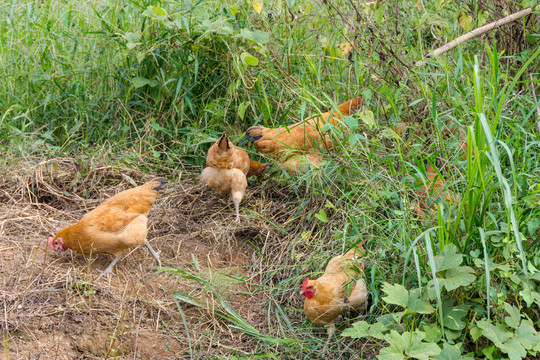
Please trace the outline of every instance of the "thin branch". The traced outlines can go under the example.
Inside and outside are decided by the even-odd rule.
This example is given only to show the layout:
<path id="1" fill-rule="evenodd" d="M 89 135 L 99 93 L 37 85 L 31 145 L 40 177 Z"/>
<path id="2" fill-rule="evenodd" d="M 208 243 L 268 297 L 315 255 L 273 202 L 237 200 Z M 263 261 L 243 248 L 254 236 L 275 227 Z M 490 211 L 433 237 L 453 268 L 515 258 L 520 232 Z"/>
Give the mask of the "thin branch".
<path id="1" fill-rule="evenodd" d="M 472 31 L 456 39 L 433 51 L 433 53 L 425 55 L 425 58 L 429 58 L 436 57 L 452 49 L 458 45 L 462 43 L 487 32 L 493 29 L 517 20 L 529 14 L 533 11 L 532 7 L 523 10 L 491 23 L 483 26 Z M 418 61 L 415 65 L 418 66 L 422 66 L 426 64 L 428 60 Z M 536 6 L 535 10 L 540 9 L 540 5 Z"/>

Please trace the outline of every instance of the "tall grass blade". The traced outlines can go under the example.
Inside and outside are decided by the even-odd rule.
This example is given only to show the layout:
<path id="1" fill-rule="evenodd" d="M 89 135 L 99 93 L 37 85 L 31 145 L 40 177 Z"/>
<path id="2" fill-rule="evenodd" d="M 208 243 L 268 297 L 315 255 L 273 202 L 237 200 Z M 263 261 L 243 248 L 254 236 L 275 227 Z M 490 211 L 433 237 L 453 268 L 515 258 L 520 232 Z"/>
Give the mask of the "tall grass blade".
<path id="1" fill-rule="evenodd" d="M 486 153 L 495 170 L 504 199 L 505 206 L 512 225 L 517 247 L 519 251 L 523 269 L 523 273 L 528 274 L 526 263 L 519 226 L 514 211 L 512 201 L 512 195 L 510 187 L 505 177 L 503 176 L 499 156 L 491 130 L 486 117 L 482 112 L 479 115 L 480 122 L 483 128 L 489 149 L 489 153 Z"/>
<path id="2" fill-rule="evenodd" d="M 193 353 L 191 341 L 189 332 L 189 328 L 186 321 L 185 315 L 180 304 L 174 296 L 173 299 L 173 300 L 176 304 L 181 316 L 183 324 L 185 328 L 188 342 L 190 357 L 190 359 L 193 359 Z"/>
<path id="3" fill-rule="evenodd" d="M 481 228 L 479 228 L 480 237 L 481 239 L 483 248 L 485 265 L 486 288 L 487 296 L 487 313 L 488 321 L 490 318 L 490 304 L 491 288 L 490 290 L 491 281 L 489 263 L 489 258 L 486 245 L 485 234 L 484 230 Z"/>
<path id="4" fill-rule="evenodd" d="M 431 240 L 430 236 L 430 232 L 426 231 L 424 234 L 427 253 L 430 266 L 434 283 L 434 288 L 436 293 L 438 308 L 440 326 L 443 338 L 444 336 L 443 313 L 441 296 L 441 292 L 438 279 L 436 273 L 437 272 Z"/>

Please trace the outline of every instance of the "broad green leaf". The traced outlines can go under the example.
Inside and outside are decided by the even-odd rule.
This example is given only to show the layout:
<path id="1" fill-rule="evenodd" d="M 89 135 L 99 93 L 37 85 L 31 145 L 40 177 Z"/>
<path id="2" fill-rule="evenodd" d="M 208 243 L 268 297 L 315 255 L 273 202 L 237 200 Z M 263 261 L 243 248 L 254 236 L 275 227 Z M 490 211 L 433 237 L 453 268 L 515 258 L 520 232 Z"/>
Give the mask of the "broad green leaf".
<path id="1" fill-rule="evenodd" d="M 485 319 L 477 321 L 477 325 L 482 331 L 482 335 L 493 342 L 496 347 L 501 348 L 504 342 L 506 342 L 513 334 L 505 329 L 501 324 L 494 325 L 489 321 Z"/>
<path id="2" fill-rule="evenodd" d="M 387 329 L 384 324 L 380 322 L 375 322 L 377 323 L 372 324 L 369 329 L 368 331 L 368 335 L 372 337 L 380 340 L 384 339 L 384 335 L 383 333 L 387 331 Z"/>
<path id="3" fill-rule="evenodd" d="M 152 6 L 152 11 L 158 16 L 166 16 L 167 14 L 167 12 L 165 10 L 158 6 L 154 6 L 153 8 Z"/>
<path id="4" fill-rule="evenodd" d="M 326 214 L 324 210 L 325 209 L 320 209 L 319 213 L 315 214 L 314 217 L 321 221 L 325 223 L 328 222 L 328 219 Z"/>
<path id="5" fill-rule="evenodd" d="M 474 326 L 476 327 L 471 328 L 470 333 L 472 338 L 475 342 L 482 336 L 483 332 L 481 328 Z"/>
<path id="6" fill-rule="evenodd" d="M 435 357 L 435 359 L 440 360 L 462 360 L 461 351 L 458 347 L 450 345 L 447 343 L 443 343 L 443 348 L 439 355 Z"/>
<path id="7" fill-rule="evenodd" d="M 431 304 L 426 300 L 420 298 L 419 295 L 420 295 L 418 291 L 411 291 L 407 307 L 408 310 L 414 312 L 422 314 L 429 314 L 435 311 L 435 310 Z"/>
<path id="8" fill-rule="evenodd" d="M 167 15 L 167 12 L 162 8 L 158 6 L 148 6 L 146 10 L 142 14 L 148 17 L 155 17 L 162 16 L 162 17 Z"/>
<path id="9" fill-rule="evenodd" d="M 128 49 L 132 49 L 138 45 L 142 44 L 139 41 L 141 37 L 141 34 L 137 32 L 126 32 L 124 36 L 127 42 L 126 45 Z"/>
<path id="10" fill-rule="evenodd" d="M 262 45 L 266 44 L 269 40 L 269 33 L 257 30 L 255 31 L 251 31 L 245 28 L 243 28 L 240 32 L 238 36 L 252 41 Z"/>
<path id="11" fill-rule="evenodd" d="M 353 131 L 357 129 L 359 125 L 357 119 L 351 116 L 347 116 L 343 118 L 343 120 L 349 129 Z"/>
<path id="12" fill-rule="evenodd" d="M 243 63 L 247 65 L 254 66 L 258 65 L 259 62 L 257 58 L 253 56 L 246 52 L 243 52 L 241 55 L 241 59 Z"/>
<path id="13" fill-rule="evenodd" d="M 360 134 L 351 134 L 349 137 L 349 141 L 351 146 L 353 147 L 354 146 L 360 141 L 366 141 L 368 140 L 364 135 Z"/>
<path id="14" fill-rule="evenodd" d="M 520 360 L 526 357 L 527 353 L 526 351 L 520 343 L 515 339 L 510 339 L 510 340 L 498 348 L 502 351 L 508 354 L 510 360 Z"/>
<path id="15" fill-rule="evenodd" d="M 150 80 L 146 78 L 142 77 L 134 77 L 132 80 L 132 82 L 135 88 L 139 88 L 144 86 L 147 85 L 151 87 L 154 87 L 158 85 L 160 83 L 156 80 Z"/>
<path id="16" fill-rule="evenodd" d="M 232 26 L 229 22 L 224 22 L 220 28 L 219 29 L 219 33 L 223 35 L 230 35 L 234 33 L 234 30 Z"/>
<path id="17" fill-rule="evenodd" d="M 426 336 L 425 339 L 427 342 L 438 343 L 441 338 L 442 334 L 441 330 L 437 324 L 431 324 L 429 325 L 424 325 L 422 328 Z"/>
<path id="18" fill-rule="evenodd" d="M 399 305 L 406 308 L 409 300 L 409 294 L 407 290 L 403 285 L 397 284 L 393 285 L 385 282 L 383 285 L 382 290 L 388 295 L 382 298 L 386 303 L 390 304 Z"/>
<path id="19" fill-rule="evenodd" d="M 505 302 L 504 305 L 505 311 L 510 315 L 504 318 L 507 325 L 515 329 L 517 329 L 520 323 L 520 314 L 519 310 L 515 307 Z"/>
<path id="20" fill-rule="evenodd" d="M 516 339 L 521 343 L 524 348 L 528 350 L 536 348 L 540 345 L 540 336 L 533 326 L 523 321 L 519 327 L 516 332 Z"/>
<path id="21" fill-rule="evenodd" d="M 374 126 L 376 125 L 373 112 L 371 110 L 367 110 L 359 113 L 359 116 L 362 121 L 367 125 L 370 126 Z"/>
<path id="22" fill-rule="evenodd" d="M 455 340 L 463 336 L 462 331 L 463 330 L 453 330 L 446 328 L 445 329 L 445 338 L 448 340 Z"/>
<path id="23" fill-rule="evenodd" d="M 422 360 L 429 360 L 433 356 L 437 355 L 442 351 L 437 344 L 424 342 L 423 341 L 419 341 L 413 343 L 405 353 L 410 357 Z"/>
<path id="24" fill-rule="evenodd" d="M 496 348 L 494 345 L 490 345 L 489 347 L 483 349 L 482 352 L 488 360 L 493 360 L 493 353 L 495 352 Z"/>
<path id="25" fill-rule="evenodd" d="M 404 353 L 408 347 L 409 339 L 411 335 L 409 332 L 404 332 L 401 336 L 396 330 L 391 330 L 391 332 L 385 335 L 384 338 L 389 344 L 389 346 L 380 350 L 378 357 L 378 359 L 384 360 L 388 359 L 389 360 L 400 359 L 400 360 L 405 358 Z"/>
<path id="26" fill-rule="evenodd" d="M 379 8 L 375 10 L 374 15 L 375 23 L 376 21 L 377 25 L 381 25 L 384 19 L 384 14 L 385 6 L 383 3 Z"/>
<path id="27" fill-rule="evenodd" d="M 377 356 L 377 359 L 382 360 L 404 360 L 405 358 L 402 352 L 397 352 L 394 348 L 390 347 L 385 347 L 387 348 L 382 348 Z"/>
<path id="28" fill-rule="evenodd" d="M 238 113 L 239 117 L 243 120 L 245 115 L 245 112 L 248 107 L 250 103 L 247 100 L 246 102 L 242 102 L 238 107 Z"/>
<path id="29" fill-rule="evenodd" d="M 539 295 L 536 291 L 532 290 L 534 289 L 534 285 L 529 281 L 524 281 L 522 284 L 523 289 L 519 291 L 519 293 L 522 297 L 528 307 L 530 307 L 534 301 L 534 299 Z"/>
<path id="30" fill-rule="evenodd" d="M 473 283 L 476 278 L 474 274 L 474 270 L 466 265 L 461 267 L 455 268 L 447 270 L 445 275 L 439 277 L 439 283 L 441 287 L 445 287 L 447 291 L 451 291 L 456 289 L 462 286 L 467 286 Z M 432 287 L 428 290 L 432 290 L 433 286 L 433 280 L 427 285 Z"/>
<path id="31" fill-rule="evenodd" d="M 462 319 L 465 317 L 468 311 L 468 306 L 466 305 L 453 306 L 452 302 L 453 301 L 449 300 L 444 302 L 443 307 L 443 325 L 447 328 L 451 330 L 461 330 L 465 328 L 465 325 Z"/>
<path id="32" fill-rule="evenodd" d="M 489 13 L 486 13 L 480 10 L 478 13 L 478 22 L 477 26 L 479 27 L 483 26 L 486 22 L 486 21 L 489 17 Z M 533 0 L 535 1 L 537 0 Z"/>
<path id="33" fill-rule="evenodd" d="M 396 313 L 392 313 L 388 314 L 385 314 L 377 317 L 376 320 L 379 323 L 383 324 L 386 328 L 390 329 L 396 327 L 394 326 L 398 325 L 398 320 L 396 316 Z"/>
<path id="34" fill-rule="evenodd" d="M 325 133 L 333 129 L 334 127 L 334 125 L 329 122 L 328 122 L 322 126 L 320 130 L 320 132 Z"/>
<path id="35" fill-rule="evenodd" d="M 199 30 L 206 33 L 216 32 L 220 34 L 227 35 L 233 34 L 234 30 L 231 24 L 225 19 L 220 18 L 220 19 L 213 21 L 206 19 L 202 20 L 199 24 L 195 25 L 195 30 Z"/>
<path id="36" fill-rule="evenodd" d="M 357 338 L 361 338 L 366 337 L 368 336 L 369 324 L 365 321 L 359 321 L 355 323 L 354 323 L 352 327 L 346 329 L 342 332 L 342 336 L 346 337 Z"/>
<path id="37" fill-rule="evenodd" d="M 232 15 L 235 16 L 237 14 L 239 7 L 237 4 L 234 4 L 230 6 L 230 10 Z"/>
<path id="38" fill-rule="evenodd" d="M 462 262 L 462 254 L 456 254 L 458 248 L 453 244 L 447 244 L 443 249 L 440 254 L 436 255 L 434 258 L 437 272 L 443 271 L 449 269 L 458 267 Z"/>

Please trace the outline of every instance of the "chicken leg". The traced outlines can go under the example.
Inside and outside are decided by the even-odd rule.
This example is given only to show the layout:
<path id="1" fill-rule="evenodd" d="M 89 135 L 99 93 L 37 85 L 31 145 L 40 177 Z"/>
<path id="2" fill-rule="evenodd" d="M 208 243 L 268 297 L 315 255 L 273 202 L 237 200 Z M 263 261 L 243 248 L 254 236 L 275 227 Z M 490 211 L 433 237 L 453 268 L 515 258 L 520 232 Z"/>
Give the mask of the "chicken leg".
<path id="1" fill-rule="evenodd" d="M 108 267 L 104 270 L 101 270 L 97 269 L 97 270 L 100 274 L 96 280 L 96 281 L 100 279 L 102 276 L 106 276 L 108 280 L 111 274 L 115 275 L 114 274 L 112 271 L 112 270 L 114 266 L 124 255 L 120 255 L 120 256 L 115 257 Z"/>
<path id="2" fill-rule="evenodd" d="M 233 201 L 235 208 L 236 218 L 236 222 L 240 222 L 239 208 L 239 204 L 242 199 L 244 195 L 245 190 L 243 191 L 234 191 L 231 193 L 231 197 Z"/>
<path id="3" fill-rule="evenodd" d="M 157 262 L 159 267 L 163 266 L 162 265 L 157 253 L 155 252 L 148 241 L 146 241 L 145 244 Z"/>
<path id="4" fill-rule="evenodd" d="M 331 339 L 333 335 L 336 330 L 336 326 L 335 323 L 332 323 L 328 325 L 327 331 L 328 337 L 326 342 L 322 350 L 322 353 L 326 353 L 327 350 Z"/>

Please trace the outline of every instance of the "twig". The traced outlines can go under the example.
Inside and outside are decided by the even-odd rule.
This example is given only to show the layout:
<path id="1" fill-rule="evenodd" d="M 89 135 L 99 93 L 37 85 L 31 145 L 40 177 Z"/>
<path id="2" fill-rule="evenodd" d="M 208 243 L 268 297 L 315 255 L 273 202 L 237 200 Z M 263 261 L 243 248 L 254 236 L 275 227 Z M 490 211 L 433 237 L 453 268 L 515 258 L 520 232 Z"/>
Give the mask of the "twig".
<path id="1" fill-rule="evenodd" d="M 530 7 L 491 23 L 483 26 L 463 35 L 456 39 L 433 51 L 433 52 L 424 56 L 429 59 L 429 58 L 436 57 L 452 49 L 458 45 L 462 43 L 487 32 L 493 29 L 509 23 L 519 19 L 529 14 L 534 10 Z M 428 60 L 418 61 L 415 65 L 418 66 L 422 66 L 426 64 Z M 535 7 L 535 10 L 540 9 L 540 5 Z"/>
<path id="2" fill-rule="evenodd" d="M 531 86 L 532 94 L 536 107 L 538 118 L 539 122 L 538 120 L 537 126 L 540 133 L 540 108 L 536 95 L 535 89 L 533 84 L 534 82 L 532 73 L 530 73 L 529 76 L 531 80 L 530 84 Z"/>

